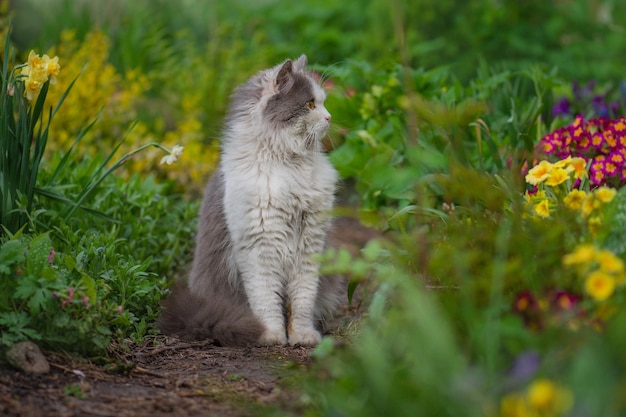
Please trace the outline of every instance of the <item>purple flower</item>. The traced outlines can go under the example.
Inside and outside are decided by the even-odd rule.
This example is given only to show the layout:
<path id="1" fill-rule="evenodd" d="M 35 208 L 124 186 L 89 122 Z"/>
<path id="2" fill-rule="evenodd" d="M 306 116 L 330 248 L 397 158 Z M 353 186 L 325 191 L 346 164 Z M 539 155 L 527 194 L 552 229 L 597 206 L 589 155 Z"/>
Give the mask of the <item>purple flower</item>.
<path id="1" fill-rule="evenodd" d="M 569 100 L 565 97 L 562 97 L 555 106 L 553 106 L 552 112 L 554 117 L 563 116 L 568 116 L 572 113 L 570 113 L 571 104 Z"/>
<path id="2" fill-rule="evenodd" d="M 56 253 L 54 250 L 55 249 L 51 249 L 47 260 L 49 264 L 52 264 L 54 257 Z"/>
<path id="3" fill-rule="evenodd" d="M 596 95 L 592 100 L 592 107 L 594 111 L 598 116 L 603 117 L 609 117 L 609 109 L 606 103 L 605 104 L 605 100 L 604 96 L 600 95 Z"/>

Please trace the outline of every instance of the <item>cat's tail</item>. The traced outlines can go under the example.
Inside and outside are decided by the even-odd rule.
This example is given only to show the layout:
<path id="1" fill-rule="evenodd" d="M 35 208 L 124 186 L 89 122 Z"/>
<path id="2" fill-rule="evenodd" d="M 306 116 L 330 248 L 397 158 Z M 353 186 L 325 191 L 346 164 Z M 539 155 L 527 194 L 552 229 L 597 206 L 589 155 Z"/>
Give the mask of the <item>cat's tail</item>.
<path id="1" fill-rule="evenodd" d="M 223 346 L 248 346 L 256 344 L 263 331 L 263 325 L 255 318 L 247 305 L 239 305 L 230 300 L 211 297 L 210 302 L 206 299 L 192 293 L 184 283 L 176 283 L 172 289 L 172 294 L 162 302 L 162 313 L 157 322 L 157 326 L 164 334 L 177 336 L 186 340 L 200 340 L 213 339 L 216 344 Z"/>

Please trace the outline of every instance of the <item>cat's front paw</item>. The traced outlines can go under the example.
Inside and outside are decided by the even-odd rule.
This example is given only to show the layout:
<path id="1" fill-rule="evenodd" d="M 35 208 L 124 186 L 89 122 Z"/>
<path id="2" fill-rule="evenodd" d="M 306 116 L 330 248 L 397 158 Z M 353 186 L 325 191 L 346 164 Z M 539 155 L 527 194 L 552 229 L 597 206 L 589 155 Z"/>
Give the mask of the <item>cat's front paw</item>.
<path id="1" fill-rule="evenodd" d="M 304 329 L 293 330 L 289 335 L 289 344 L 292 346 L 317 346 L 321 340 L 321 336 L 320 332 L 313 328 L 302 328 Z"/>
<path id="2" fill-rule="evenodd" d="M 287 338 L 283 329 L 266 329 L 262 334 L 258 340 L 258 343 L 263 346 L 286 345 L 287 343 Z"/>

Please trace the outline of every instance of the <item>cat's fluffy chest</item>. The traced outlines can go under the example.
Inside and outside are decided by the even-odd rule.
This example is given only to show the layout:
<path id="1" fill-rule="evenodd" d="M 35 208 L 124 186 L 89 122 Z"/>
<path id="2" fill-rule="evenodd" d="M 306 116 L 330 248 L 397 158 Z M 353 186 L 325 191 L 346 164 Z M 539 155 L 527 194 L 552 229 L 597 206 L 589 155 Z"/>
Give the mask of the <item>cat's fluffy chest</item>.
<path id="1" fill-rule="evenodd" d="M 230 171 L 237 173 L 227 178 L 225 184 L 225 202 L 227 207 L 229 198 L 246 200 L 248 207 L 287 209 L 308 212 L 313 212 L 329 210 L 332 206 L 337 178 L 337 173 L 324 155 L 320 154 L 297 162 L 285 161 L 268 163 L 264 161 L 256 161 L 238 164 L 237 168 Z"/>

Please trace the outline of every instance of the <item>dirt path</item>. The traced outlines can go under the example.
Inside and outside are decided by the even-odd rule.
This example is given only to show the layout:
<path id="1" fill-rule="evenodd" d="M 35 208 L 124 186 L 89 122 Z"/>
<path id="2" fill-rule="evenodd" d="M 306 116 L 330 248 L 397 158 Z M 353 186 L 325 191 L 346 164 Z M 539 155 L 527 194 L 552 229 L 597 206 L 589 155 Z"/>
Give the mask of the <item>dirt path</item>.
<path id="1" fill-rule="evenodd" d="M 208 342 L 189 343 L 162 336 L 154 336 L 139 344 L 111 349 L 116 361 L 102 366 L 53 352 L 45 352 L 52 369 L 48 374 L 33 376 L 0 365 L 0 416 L 44 416 L 66 417 L 113 416 L 119 417 L 178 416 L 210 416 L 243 417 L 270 414 L 272 410 L 281 409 L 285 414 L 300 415 L 307 406 L 306 399 L 299 390 L 303 372 L 312 362 L 309 348 L 276 347 L 232 348 L 217 347 Z M 354 252 L 376 233 L 349 219 L 340 219 L 330 239 L 331 245 L 345 247 Z M 342 320 L 348 323 L 358 312 L 357 308 L 345 309 Z"/>
<path id="2" fill-rule="evenodd" d="M 311 363 L 309 349 L 280 347 L 240 349 L 216 347 L 207 343 L 189 343 L 158 336 L 141 345 L 134 346 L 131 351 L 119 357 L 118 364 L 103 367 L 48 352 L 47 356 L 52 368 L 50 373 L 40 376 L 33 376 L 5 368 L 0 370 L 0 416 L 166 416 L 179 415 L 236 417 L 259 415 L 273 407 L 296 411 L 301 405 L 298 392 L 287 389 L 289 376 Z"/>

